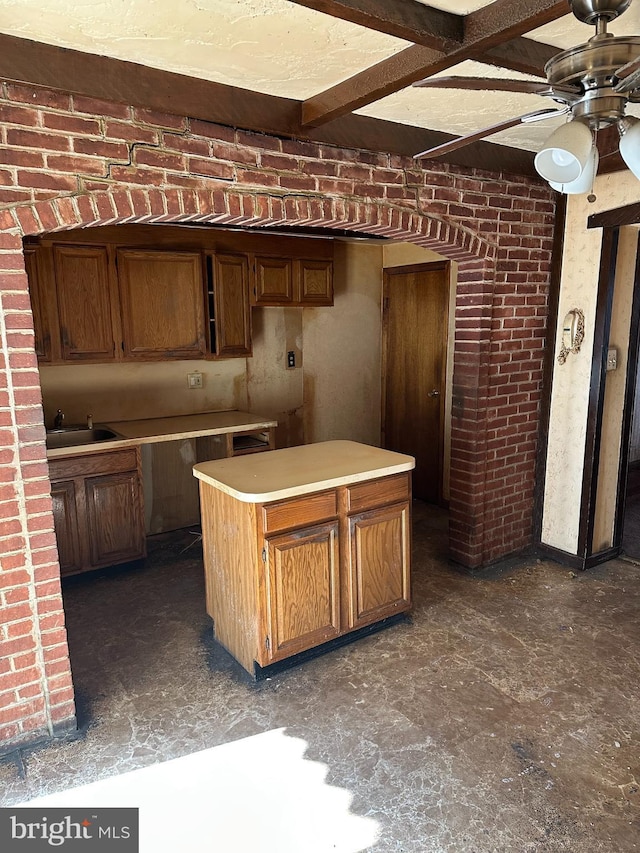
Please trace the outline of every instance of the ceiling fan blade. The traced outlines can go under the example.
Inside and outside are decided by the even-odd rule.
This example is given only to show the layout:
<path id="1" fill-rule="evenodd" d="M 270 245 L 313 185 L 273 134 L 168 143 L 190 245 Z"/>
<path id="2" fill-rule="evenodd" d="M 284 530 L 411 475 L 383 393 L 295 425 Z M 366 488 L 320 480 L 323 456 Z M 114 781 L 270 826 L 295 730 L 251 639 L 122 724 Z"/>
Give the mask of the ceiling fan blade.
<path id="1" fill-rule="evenodd" d="M 526 123 L 565 114 L 567 110 L 559 110 L 549 109 L 537 111 L 506 120 L 486 128 L 450 141 L 414 155 L 414 159 L 425 158 L 433 158 L 450 152 L 491 135 L 522 123 Z"/>
<path id="2" fill-rule="evenodd" d="M 614 90 L 619 93 L 624 93 L 636 88 L 640 85 L 640 56 L 620 67 L 614 74 L 619 82 L 614 86 Z"/>
<path id="3" fill-rule="evenodd" d="M 551 87 L 547 82 L 542 82 L 504 78 L 484 78 L 453 76 L 445 77 L 432 77 L 413 83 L 413 87 L 436 88 L 449 88 L 473 90 L 488 90 L 536 94 L 543 96 L 558 97 L 563 100 L 581 97 L 579 87 L 560 85 Z"/>

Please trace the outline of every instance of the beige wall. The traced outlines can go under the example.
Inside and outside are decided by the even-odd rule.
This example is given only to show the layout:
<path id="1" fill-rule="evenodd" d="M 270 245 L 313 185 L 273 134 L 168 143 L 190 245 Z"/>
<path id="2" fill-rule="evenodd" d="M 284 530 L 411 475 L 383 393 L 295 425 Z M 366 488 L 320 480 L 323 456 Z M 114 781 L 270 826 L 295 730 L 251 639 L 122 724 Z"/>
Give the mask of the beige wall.
<path id="1" fill-rule="evenodd" d="M 574 308 L 581 308 L 585 314 L 585 337 L 580 353 L 569 355 L 564 366 L 554 360 L 543 511 L 542 542 L 571 554 L 577 553 L 590 379 L 593 353 L 593 337 L 601 245 L 601 230 L 587 228 L 587 218 L 591 214 L 640 201 L 640 183 L 627 171 L 598 177 L 595 184 L 596 202 L 590 205 L 585 196 L 569 196 L 568 200 L 558 317 L 554 349 L 555 358 L 561 346 L 562 323 L 567 312 Z M 608 524 L 600 514 L 600 538 L 605 542 Z M 624 362 L 628 340 L 625 336 L 619 343 Z"/>
<path id="2" fill-rule="evenodd" d="M 158 363 L 124 364 L 100 364 L 40 366 L 40 375 L 47 426 L 51 425 L 57 409 L 62 409 L 67 423 L 83 423 L 88 413 L 92 413 L 96 422 L 126 420 L 246 407 L 246 359 L 232 359 L 217 362 L 207 361 L 165 361 Z M 187 385 L 187 373 L 199 370 L 203 376 L 203 389 L 190 390 Z"/>
<path id="3" fill-rule="evenodd" d="M 382 247 L 380 243 L 359 243 L 340 241 L 336 244 L 335 265 L 335 307 L 330 313 L 320 309 L 305 309 L 303 318 L 304 406 L 304 433 L 306 442 L 347 439 L 374 445 L 380 444 L 381 333 Z"/>

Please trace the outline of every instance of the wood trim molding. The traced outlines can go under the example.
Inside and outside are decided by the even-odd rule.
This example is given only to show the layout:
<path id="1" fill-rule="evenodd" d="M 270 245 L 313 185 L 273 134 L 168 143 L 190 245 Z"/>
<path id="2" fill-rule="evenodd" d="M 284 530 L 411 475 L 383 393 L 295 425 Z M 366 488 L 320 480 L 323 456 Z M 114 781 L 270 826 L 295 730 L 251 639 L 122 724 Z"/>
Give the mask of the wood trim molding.
<path id="1" fill-rule="evenodd" d="M 640 332 L 640 235 L 639 233 L 636 251 L 635 276 L 633 291 L 631 319 L 629 333 L 629 345 L 627 359 L 627 367 L 621 440 L 621 449 L 618 478 L 617 501 L 614 527 L 613 546 L 622 548 L 622 543 L 626 502 L 626 493 L 628 476 L 629 450 L 635 400 L 636 380 L 639 360 L 640 342 L 639 338 Z"/>
<path id="2" fill-rule="evenodd" d="M 604 229 L 602 236 L 602 246 L 597 298 L 594 319 L 595 324 L 587 421 L 578 542 L 578 554 L 588 558 L 592 556 L 592 542 L 594 529 L 600 453 L 605 390 L 607 349 L 609 338 L 619 237 L 619 229 Z"/>
<path id="3" fill-rule="evenodd" d="M 587 225 L 588 229 L 597 228 L 612 228 L 626 226 L 636 224 L 640 222 L 640 201 L 635 203 L 588 216 Z"/>
<path id="4" fill-rule="evenodd" d="M 488 5 L 464 17 L 464 39 L 449 52 L 437 48 L 414 45 L 392 56 L 303 102 L 302 111 L 302 124 L 307 127 L 316 127 L 394 93 L 424 78 L 440 72 L 495 46 L 568 14 L 567 0 L 496 0 Z"/>
<path id="5" fill-rule="evenodd" d="M 567 195 L 559 195 L 557 201 L 548 304 L 547 331 L 543 372 L 542 393 L 536 467 L 533 524 L 534 541 L 541 544 L 545 489 L 552 386 L 555 358 L 558 310 L 560 296 L 563 253 L 564 249 L 567 205 Z"/>

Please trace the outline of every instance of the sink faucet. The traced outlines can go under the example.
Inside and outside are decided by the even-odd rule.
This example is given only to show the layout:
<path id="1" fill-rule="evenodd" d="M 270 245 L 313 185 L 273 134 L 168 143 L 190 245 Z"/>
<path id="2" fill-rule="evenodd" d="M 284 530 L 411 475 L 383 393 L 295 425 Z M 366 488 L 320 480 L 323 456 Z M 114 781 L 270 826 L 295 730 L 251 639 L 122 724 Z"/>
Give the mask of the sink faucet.
<path id="1" fill-rule="evenodd" d="M 61 429 L 64 419 L 64 414 L 61 409 L 58 409 L 56 415 L 54 419 L 54 429 Z"/>

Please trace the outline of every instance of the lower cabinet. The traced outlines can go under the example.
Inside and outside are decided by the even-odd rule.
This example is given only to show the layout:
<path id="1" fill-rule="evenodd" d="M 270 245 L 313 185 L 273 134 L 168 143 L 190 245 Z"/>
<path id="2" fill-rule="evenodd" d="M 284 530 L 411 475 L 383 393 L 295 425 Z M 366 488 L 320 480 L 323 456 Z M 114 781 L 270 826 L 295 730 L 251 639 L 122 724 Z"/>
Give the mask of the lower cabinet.
<path id="1" fill-rule="evenodd" d="M 270 661 L 275 661 L 331 640 L 340 635 L 340 578 L 338 521 L 331 523 L 295 531 L 268 539 L 266 543 L 266 564 L 269 607 L 267 615 L 267 656 Z"/>
<path id="2" fill-rule="evenodd" d="M 215 636 L 249 672 L 269 665 L 405 611 L 411 608 L 410 569 L 410 474 L 405 473 L 265 504 L 245 503 L 201 481 L 201 503 L 208 613 L 213 617 Z"/>
<path id="3" fill-rule="evenodd" d="M 122 450 L 93 453 L 51 461 L 49 466 L 52 485 L 53 513 L 61 570 L 63 576 L 139 559 L 146 555 L 146 546 L 139 451 L 135 447 Z"/>

